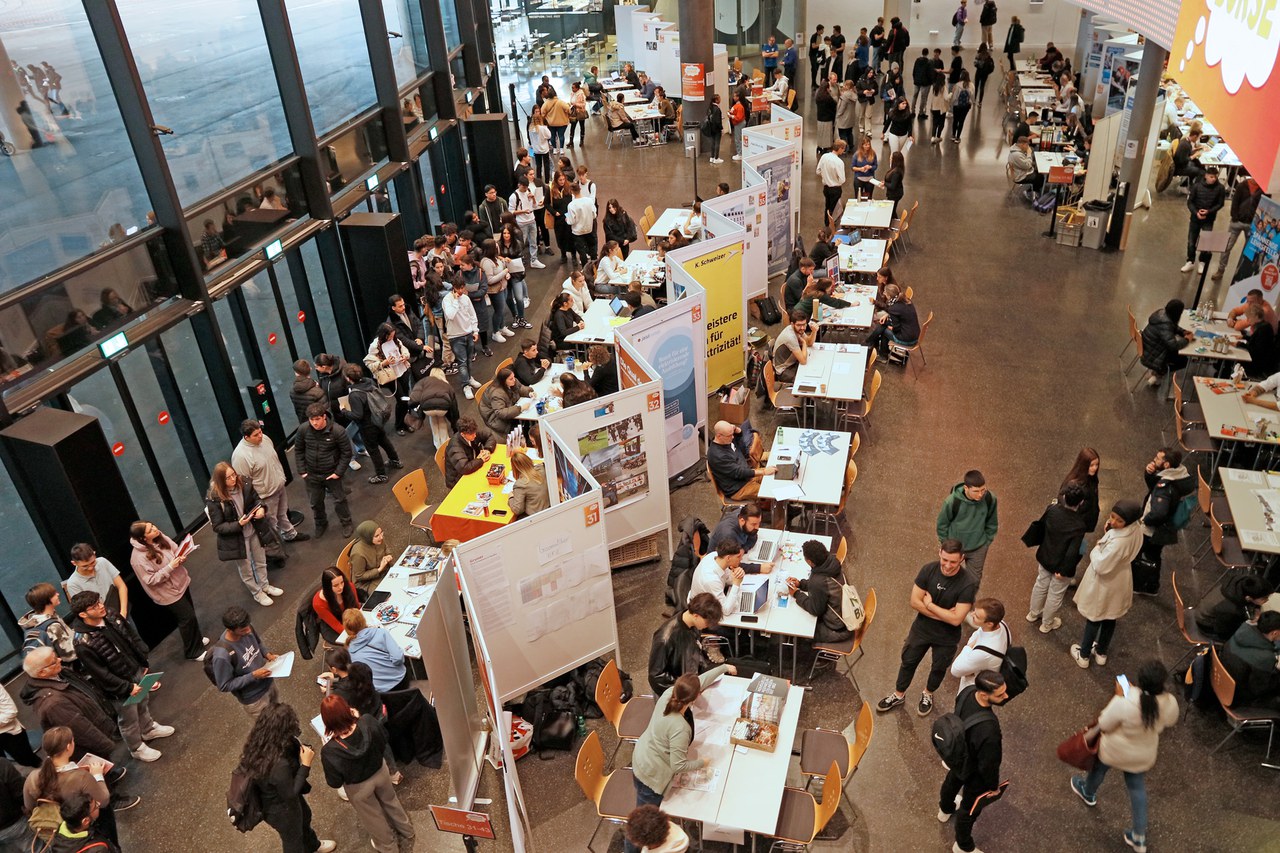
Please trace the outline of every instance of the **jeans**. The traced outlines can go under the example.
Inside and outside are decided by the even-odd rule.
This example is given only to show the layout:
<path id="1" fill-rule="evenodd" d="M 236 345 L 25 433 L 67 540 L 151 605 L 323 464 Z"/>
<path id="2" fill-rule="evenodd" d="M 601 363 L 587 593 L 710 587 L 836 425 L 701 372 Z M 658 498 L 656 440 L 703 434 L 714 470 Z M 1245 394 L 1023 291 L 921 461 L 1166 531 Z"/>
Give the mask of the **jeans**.
<path id="1" fill-rule="evenodd" d="M 979 104 L 982 104 L 986 83 L 989 75 L 978 75 L 973 78 L 974 92 L 974 97 Z"/>
<path id="2" fill-rule="evenodd" d="M 0 830 L 0 853 L 29 853 L 35 838 L 29 828 L 27 818 L 20 814 L 11 825 Z"/>
<path id="3" fill-rule="evenodd" d="M 517 223 L 519 228 L 527 250 L 527 255 L 526 264 L 530 264 L 537 259 L 537 248 L 539 242 L 537 232 L 536 217 L 525 223 Z"/>
<path id="4" fill-rule="evenodd" d="M 1031 595 L 1029 610 L 1030 614 L 1040 615 L 1046 623 L 1053 620 L 1061 606 L 1067 590 L 1070 585 L 1070 578 L 1064 577 L 1060 578 L 1042 566 L 1038 566 L 1038 573 Z"/>
<path id="5" fill-rule="evenodd" d="M 506 293 L 506 304 L 515 319 L 524 320 L 525 314 L 524 299 L 528 298 L 528 288 L 526 280 L 523 275 L 517 278 L 513 278 L 509 281 Z"/>
<path id="6" fill-rule="evenodd" d="M 965 551 L 964 556 L 964 565 L 980 584 L 983 570 L 990 543 L 988 543 L 975 549 Z"/>
<path id="7" fill-rule="evenodd" d="M 255 721 L 265 709 L 279 703 L 278 689 L 273 679 L 271 685 L 263 695 L 252 701 L 247 703 L 241 703 L 244 711 Z"/>
<path id="8" fill-rule="evenodd" d="M 341 524 L 345 526 L 351 526 L 351 516 L 341 472 L 335 472 L 340 475 L 334 479 L 330 479 L 320 473 L 306 476 L 307 491 L 317 532 L 327 528 L 328 520 L 325 504 L 326 493 L 333 499 L 335 511 Z"/>
<path id="9" fill-rule="evenodd" d="M 719 159 L 721 143 L 723 134 L 718 128 L 717 131 L 709 136 L 708 139 L 711 151 L 710 156 L 713 159 Z"/>
<path id="10" fill-rule="evenodd" d="M 663 793 L 655 792 L 633 775 L 633 782 L 636 794 L 636 806 L 649 805 L 660 806 L 663 799 Z M 628 853 L 640 853 L 640 849 L 624 838 L 624 850 Z"/>
<path id="11" fill-rule="evenodd" d="M 1196 249 L 1201 231 L 1213 231 L 1215 216 L 1211 214 L 1202 219 L 1198 218 L 1196 214 L 1192 211 L 1189 221 L 1187 248 L 1187 261 L 1192 261 L 1196 259 Z M 1211 259 L 1211 254 L 1203 251 L 1199 256 L 1200 261 L 1206 263 Z"/>
<path id="12" fill-rule="evenodd" d="M 927 109 L 930 86 L 915 86 L 912 101 L 912 111 L 918 115 L 924 114 Z"/>
<path id="13" fill-rule="evenodd" d="M 939 642 L 916 636 L 914 631 L 910 631 L 902 649 L 900 667 L 895 686 L 897 692 L 904 693 L 910 685 L 919 664 L 923 659 L 926 652 L 932 651 L 931 666 L 926 684 L 925 692 L 932 693 L 941 685 L 955 656 L 957 648 L 956 641 Z"/>
<path id="14" fill-rule="evenodd" d="M 562 125 L 560 126 L 549 126 L 551 137 L 551 146 L 554 150 L 563 148 L 565 141 L 566 126 Z M 543 179 L 549 182 L 550 178 L 548 177 Z"/>
<path id="15" fill-rule="evenodd" d="M 953 45 L 960 45 L 965 27 L 965 23 L 961 22 L 956 24 L 955 27 L 953 39 Z"/>
<path id="16" fill-rule="evenodd" d="M 472 298 L 472 304 L 476 315 L 478 328 L 480 336 L 481 348 L 487 348 L 489 341 L 490 320 L 492 309 L 486 293 L 478 300 Z"/>
<path id="17" fill-rule="evenodd" d="M 1080 647 L 1080 656 L 1087 659 L 1092 654 L 1106 655 L 1115 629 L 1117 619 L 1095 621 L 1086 620 Z"/>
<path id="18" fill-rule="evenodd" d="M 1135 773 L 1123 771 L 1126 787 L 1129 794 L 1132 817 L 1132 833 L 1138 839 L 1145 839 L 1147 824 L 1147 794 L 1145 784 L 1145 773 Z M 1098 760 L 1085 779 L 1083 786 L 1086 794 L 1091 798 L 1096 797 L 1097 792 L 1109 770 L 1109 766 Z"/>
<path id="19" fill-rule="evenodd" d="M 143 734 L 157 725 L 149 713 L 149 695 L 137 704 L 123 705 L 123 700 L 115 701 L 115 706 L 121 735 L 131 752 L 136 752 L 144 745 Z"/>
<path id="20" fill-rule="evenodd" d="M 574 139 L 575 130 L 577 131 L 578 139 L 581 144 L 585 144 L 585 119 L 572 120 L 569 129 L 568 138 L 571 145 Z"/>
<path id="21" fill-rule="evenodd" d="M 471 373 L 470 369 L 471 357 L 475 350 L 475 343 L 472 335 L 466 334 L 451 338 L 449 344 L 459 366 L 459 379 L 465 387 L 471 382 Z"/>
<path id="22" fill-rule="evenodd" d="M 1241 234 L 1246 234 L 1251 229 L 1252 222 L 1238 222 L 1232 221 L 1229 225 L 1229 231 L 1227 243 L 1224 251 L 1221 253 L 1216 275 L 1221 276 L 1225 271 L 1230 255 L 1237 240 Z"/>
<path id="23" fill-rule="evenodd" d="M 489 301 L 491 310 L 491 328 L 493 333 L 505 332 L 505 320 L 506 298 L 505 291 L 490 295 Z"/>
<path id="24" fill-rule="evenodd" d="M 740 123 L 731 127 L 735 155 L 742 156 L 742 138 L 743 128 L 745 123 Z"/>
<path id="25" fill-rule="evenodd" d="M 264 823 L 276 830 L 280 836 L 282 844 L 282 853 L 314 853 L 319 847 L 319 840 L 312 826 L 312 813 L 304 795 L 300 795 L 294 800 L 286 801 L 274 807 L 264 815 Z"/>
<path id="26" fill-rule="evenodd" d="M 949 770 L 940 788 L 939 805 L 941 812 L 956 815 L 955 830 L 956 845 L 963 851 L 974 851 L 976 846 L 972 836 L 972 830 L 977 817 L 972 811 L 975 799 L 985 792 L 978 787 L 971 787 Z M 958 808 L 956 805 L 955 798 L 958 793 L 963 794 Z"/>
<path id="27" fill-rule="evenodd" d="M 250 534 L 246 539 L 246 557 L 235 561 L 241 580 L 253 595 L 261 594 L 268 583 L 266 556 L 262 544 L 253 528 L 249 526 Z"/>
<path id="28" fill-rule="evenodd" d="M 353 452 L 359 454 L 363 454 L 367 452 L 360 435 L 359 426 L 356 422 L 351 422 L 346 425 L 347 432 L 353 444 Z"/>
<path id="29" fill-rule="evenodd" d="M 268 496 L 260 496 L 261 502 L 266 509 L 265 519 L 278 531 L 282 539 L 289 542 L 296 537 L 297 532 L 288 518 L 288 503 L 286 491 L 283 487 L 273 494 Z"/>
<path id="30" fill-rule="evenodd" d="M 595 240 L 590 232 L 586 234 L 578 235 L 573 235 L 573 241 L 574 251 L 578 257 L 580 263 L 584 264 L 589 260 L 594 260 L 596 257 L 596 251 Z"/>

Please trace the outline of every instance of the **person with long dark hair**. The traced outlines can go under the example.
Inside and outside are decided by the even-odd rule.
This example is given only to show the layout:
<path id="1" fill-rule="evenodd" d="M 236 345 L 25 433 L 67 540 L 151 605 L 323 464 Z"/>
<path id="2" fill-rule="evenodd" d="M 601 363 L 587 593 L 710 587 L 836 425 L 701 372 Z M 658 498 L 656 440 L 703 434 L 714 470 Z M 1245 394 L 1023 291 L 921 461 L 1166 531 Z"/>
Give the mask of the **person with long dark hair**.
<path id="1" fill-rule="evenodd" d="M 970 79 L 969 70 L 961 68 L 959 72 L 957 81 L 951 92 L 952 125 L 951 130 L 951 138 L 954 143 L 959 143 L 965 120 L 973 105 L 974 94 Z"/>
<path id="2" fill-rule="evenodd" d="M 378 385 L 388 394 L 393 396 L 395 428 L 403 434 L 405 429 L 404 416 L 407 411 L 406 398 L 411 380 L 410 365 L 413 359 L 409 350 L 399 338 L 395 327 L 385 322 L 380 324 L 364 358 L 363 363 Z M 366 447 L 372 450 L 369 439 L 365 437 Z M 384 428 L 391 428 L 388 423 Z"/>
<path id="3" fill-rule="evenodd" d="M 1098 755 L 1094 768 L 1086 775 L 1074 775 L 1070 781 L 1072 790 L 1090 807 L 1097 805 L 1097 791 L 1111 768 L 1123 771 L 1131 807 L 1131 825 L 1123 834 L 1125 843 L 1139 853 L 1145 853 L 1148 809 L 1145 775 L 1156 763 L 1160 732 L 1176 724 L 1179 716 L 1177 700 L 1165 689 L 1170 674 L 1159 660 L 1147 660 L 1139 669 L 1136 684 L 1122 685 L 1122 694 L 1113 696 L 1099 715 L 1095 729 L 1099 732 Z"/>
<path id="4" fill-rule="evenodd" d="M 320 586 L 314 594 L 312 600 L 312 608 L 318 618 L 321 635 L 326 649 L 337 647 L 339 635 L 343 633 L 342 614 L 348 609 L 356 609 L 360 607 L 361 600 L 355 584 L 348 582 L 345 575 L 337 567 L 331 566 L 322 572 Z"/>
<path id="5" fill-rule="evenodd" d="M 606 241 L 613 241 L 619 244 L 624 260 L 629 256 L 631 243 L 639 239 L 638 230 L 635 222 L 625 210 L 616 198 L 611 198 L 606 202 L 603 220 L 603 233 Z"/>
<path id="6" fill-rule="evenodd" d="M 107 807 L 112 797 L 104 778 L 105 766 L 100 756 L 85 768 L 79 767 L 72 757 L 76 747 L 72 730 L 64 726 L 55 726 L 45 731 L 42 738 L 42 748 L 46 756 L 37 770 L 28 775 L 23 786 L 24 809 L 30 814 L 41 800 L 61 802 L 73 794 L 83 793 L 98 801 L 103 807 L 95 824 L 97 829 L 114 843 L 119 844 L 118 832 L 113 810 L 126 810 L 138 804 L 141 798 L 136 796 L 118 798 L 114 808 Z"/>
<path id="7" fill-rule="evenodd" d="M 336 849 L 336 841 L 318 839 L 312 825 L 312 812 L 304 796 L 312 790 L 308 778 L 316 752 L 298 739 L 301 732 L 296 712 L 289 704 L 279 703 L 269 707 L 257 718 L 244 745 L 240 759 L 240 767 L 252 780 L 261 800 L 264 822 L 280 834 L 283 853 L 329 853 Z"/>
<path id="8" fill-rule="evenodd" d="M 352 660 L 347 649 L 340 646 L 327 651 L 325 659 L 330 671 L 320 676 L 326 682 L 325 695 L 338 695 L 360 714 L 378 719 L 389 736 L 388 719 L 381 692 L 374 685 L 372 671 L 366 663 Z M 389 741 L 384 756 L 393 784 L 398 785 L 402 779 L 402 773 L 398 771 Z"/>
<path id="9" fill-rule="evenodd" d="M 372 716 L 362 715 L 340 696 L 331 694 L 321 701 L 320 711 L 321 719 L 330 738 L 321 751 L 326 780 L 330 787 L 343 789 L 361 824 L 370 835 L 373 848 L 380 853 L 395 853 L 400 848 L 411 848 L 415 833 L 413 825 L 396 794 L 390 774 L 383 758 L 387 740 L 383 727 Z"/>
<path id="10" fill-rule="evenodd" d="M 1060 495 L 1071 482 L 1079 483 L 1085 492 L 1084 505 L 1079 509 L 1088 531 L 1092 532 L 1096 527 L 1100 513 L 1099 496 L 1099 481 L 1100 457 L 1097 451 L 1090 447 L 1084 447 L 1080 451 L 1059 490 Z"/>
<path id="11" fill-rule="evenodd" d="M 271 584 L 268 575 L 266 546 L 276 547 L 276 540 L 265 517 L 266 509 L 249 480 L 242 478 L 228 462 L 220 462 L 215 465 L 206 497 L 205 507 L 211 526 L 217 535 L 217 555 L 220 561 L 234 563 L 244 584 L 256 602 L 265 606 L 273 605 L 273 596 L 283 595 L 283 590 Z"/>

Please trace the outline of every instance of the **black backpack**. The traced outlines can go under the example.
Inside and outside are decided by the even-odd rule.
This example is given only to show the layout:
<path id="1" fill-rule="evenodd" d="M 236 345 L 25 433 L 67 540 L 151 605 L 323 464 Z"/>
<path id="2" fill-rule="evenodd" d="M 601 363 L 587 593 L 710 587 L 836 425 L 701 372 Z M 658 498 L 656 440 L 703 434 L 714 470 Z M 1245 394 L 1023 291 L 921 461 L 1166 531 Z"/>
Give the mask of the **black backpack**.
<path id="1" fill-rule="evenodd" d="M 371 390 L 365 389 L 359 389 L 364 396 L 366 409 L 372 426 L 382 427 L 389 422 L 394 412 L 394 397 L 384 394 L 378 387 Z"/>
<path id="2" fill-rule="evenodd" d="M 984 651 L 1001 660 L 1000 673 L 1004 677 L 1009 699 L 1016 697 L 1025 691 L 1030 684 L 1026 675 L 1028 659 L 1025 647 L 1013 645 L 1011 635 L 1008 626 L 1002 623 L 1006 633 L 1007 641 L 1007 652 L 1003 654 L 986 646 L 976 646 L 975 650 Z"/>
<path id="3" fill-rule="evenodd" d="M 763 296 L 752 300 L 759 312 L 761 321 L 764 325 L 769 326 L 777 324 L 781 319 L 781 314 L 774 299 L 768 296 Z"/>
<path id="4" fill-rule="evenodd" d="M 988 719 L 995 719 L 995 713 L 986 707 L 966 720 L 954 712 L 944 714 L 935 721 L 932 728 L 932 742 L 935 749 L 947 767 L 961 779 L 967 778 L 970 774 L 968 745 L 966 736 L 968 731 Z"/>
<path id="5" fill-rule="evenodd" d="M 232 771 L 230 784 L 226 796 L 228 816 L 233 826 L 242 833 L 251 830 L 263 821 L 263 811 L 260 795 L 256 785 L 240 765 Z"/>
<path id="6" fill-rule="evenodd" d="M 524 701 L 522 714 L 532 727 L 532 748 L 539 752 L 539 757 L 545 760 L 553 757 L 542 754 L 548 751 L 572 751 L 575 742 L 577 730 L 576 716 L 570 706 L 566 707 L 563 697 L 553 697 L 554 689 L 541 688 L 528 694 Z"/>

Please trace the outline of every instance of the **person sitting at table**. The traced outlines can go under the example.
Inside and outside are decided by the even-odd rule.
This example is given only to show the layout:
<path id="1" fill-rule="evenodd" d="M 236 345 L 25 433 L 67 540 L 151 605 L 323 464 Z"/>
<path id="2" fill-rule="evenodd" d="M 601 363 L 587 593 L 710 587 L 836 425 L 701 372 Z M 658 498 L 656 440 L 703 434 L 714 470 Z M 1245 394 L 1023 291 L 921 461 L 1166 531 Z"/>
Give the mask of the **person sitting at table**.
<path id="1" fill-rule="evenodd" d="M 1280 613 L 1265 610 L 1254 623 L 1245 622 L 1237 629 L 1221 652 L 1222 664 L 1237 683 L 1233 706 L 1280 710 L 1280 664 L 1276 645 L 1280 640 Z"/>
<path id="2" fill-rule="evenodd" d="M 646 102 L 652 103 L 656 95 L 657 86 L 655 82 L 647 76 L 645 72 L 639 72 L 638 77 L 639 83 L 638 88 L 640 95 L 644 98 Z"/>
<path id="3" fill-rule="evenodd" d="M 789 385 L 793 382 L 800 366 L 807 364 L 809 348 L 813 343 L 817 332 L 816 326 L 810 331 L 809 317 L 797 308 L 789 312 L 789 325 L 780 332 L 774 344 L 772 357 L 778 383 Z"/>
<path id="4" fill-rule="evenodd" d="M 589 308 L 594 298 L 584 274 L 581 270 L 573 270 L 562 283 L 561 292 L 572 295 L 572 309 L 580 315 L 585 314 Z"/>
<path id="5" fill-rule="evenodd" d="M 832 229 L 827 227 L 823 227 L 818 230 L 815 243 L 810 250 L 809 255 L 816 268 L 825 268 L 826 261 L 837 254 L 837 250 L 833 240 Z"/>
<path id="6" fill-rule="evenodd" d="M 707 452 L 707 464 L 716 485 L 725 496 L 733 500 L 745 500 L 757 497 L 763 477 L 775 473 L 775 467 L 760 467 L 761 444 L 749 421 L 737 427 L 722 419 L 713 426 L 713 437 Z"/>
<path id="7" fill-rule="evenodd" d="M 513 366 L 517 380 L 524 385 L 533 386 L 542 380 L 550 366 L 550 360 L 542 356 L 539 352 L 537 340 L 526 338 L 521 341 L 521 352 L 513 361 Z"/>
<path id="8" fill-rule="evenodd" d="M 1195 607 L 1195 624 L 1209 636 L 1223 640 L 1231 638 L 1244 622 L 1256 619 L 1273 591 L 1265 580 L 1257 575 L 1228 573 L 1218 588 L 1210 591 Z"/>
<path id="9" fill-rule="evenodd" d="M 667 129 L 674 125 L 676 118 L 676 109 L 673 103 L 669 100 L 663 87 L 659 86 L 655 90 L 656 107 L 660 115 L 658 121 L 660 130 L 665 133 Z"/>
<path id="10" fill-rule="evenodd" d="M 571 373 L 566 373 L 561 376 L 561 381 L 563 385 L 562 399 L 564 408 L 568 408 L 597 398 L 596 392 L 588 382 L 579 379 Z"/>
<path id="11" fill-rule="evenodd" d="M 620 92 L 614 100 L 608 100 L 606 95 L 606 103 L 605 114 L 608 131 L 624 128 L 628 130 L 634 143 L 639 140 L 639 132 L 627 111 L 623 101 L 624 95 Z"/>
<path id="12" fill-rule="evenodd" d="M 458 419 L 457 430 L 448 443 L 445 459 L 445 480 L 447 488 L 452 489 L 463 476 L 479 470 L 487 463 L 496 447 L 496 437 L 477 425 L 474 419 L 467 415 Z"/>
<path id="13" fill-rule="evenodd" d="M 890 284 L 884 288 L 884 308 L 877 313 L 873 320 L 873 327 L 866 341 L 866 347 L 876 349 L 883 355 L 887 355 L 890 343 L 905 347 L 913 347 L 919 338 L 920 328 L 916 307 L 905 299 L 898 285 Z"/>
<path id="14" fill-rule="evenodd" d="M 639 304 L 633 307 L 644 307 L 644 313 L 638 314 L 633 310 L 629 316 L 636 317 L 657 309 L 657 304 L 653 297 L 645 288 L 644 284 L 640 281 L 632 281 L 628 286 L 627 290 L 629 294 L 633 294 L 639 297 Z M 628 294 L 623 294 L 623 299 L 631 305 L 631 300 L 626 299 Z"/>
<path id="15" fill-rule="evenodd" d="M 787 278 L 783 292 L 784 309 L 789 312 L 796 307 L 808 285 L 812 283 L 816 262 L 813 258 L 806 256 L 800 258 L 797 270 Z"/>
<path id="16" fill-rule="evenodd" d="M 666 239 L 667 247 L 667 251 L 675 250 L 683 247 L 689 245 L 691 241 L 686 237 L 679 227 L 674 227 L 668 233 Z"/>
<path id="17" fill-rule="evenodd" d="M 1188 184 L 1205 174 L 1205 169 L 1200 162 L 1200 157 L 1205 153 L 1210 150 L 1210 146 L 1201 143 L 1202 131 L 1199 127 L 1192 126 L 1188 133 L 1174 144 L 1171 154 L 1175 176 L 1188 178 Z"/>
<path id="18" fill-rule="evenodd" d="M 1251 361 L 1245 364 L 1246 374 L 1252 379 L 1266 378 L 1276 372 L 1278 359 L 1276 336 L 1270 324 L 1266 322 L 1263 310 L 1260 306 L 1252 305 L 1246 310 L 1244 317 L 1247 323 L 1244 329 L 1244 337 L 1242 345 L 1250 354 Z"/>
<path id="19" fill-rule="evenodd" d="M 541 462 L 535 462 L 524 449 L 513 452 L 510 457 L 511 471 L 514 481 L 509 500 L 509 506 L 513 520 L 531 515 L 546 509 L 550 506 L 549 492 Z"/>
<path id="20" fill-rule="evenodd" d="M 636 743 L 632 755 L 633 778 L 637 805 L 659 806 L 675 774 L 702 769 L 708 766 L 707 758 L 689 758 L 688 752 L 694 733 L 692 706 L 704 690 L 723 674 L 736 675 L 738 670 L 732 664 L 722 664 L 701 674 L 684 673 L 658 697 L 649 725 Z M 639 849 L 628 839 L 626 843 L 627 853 L 638 853 Z"/>
<path id="21" fill-rule="evenodd" d="M 648 804 L 638 806 L 628 814 L 626 821 L 626 840 L 643 853 L 685 853 L 689 847 L 689 838 L 683 828 L 655 805 Z"/>
<path id="22" fill-rule="evenodd" d="M 1032 133 L 1031 126 L 1039 123 L 1039 113 L 1034 110 L 1028 112 L 1025 118 L 1019 120 L 1009 138 L 1015 142 L 1022 137 L 1027 137 L 1030 142 L 1039 142 L 1039 136 Z"/>
<path id="23" fill-rule="evenodd" d="M 1227 314 L 1226 320 L 1233 329 L 1243 330 L 1250 324 L 1244 315 L 1251 306 L 1256 306 L 1262 309 L 1265 319 L 1274 331 L 1280 331 L 1277 327 L 1278 317 L 1273 305 L 1265 299 L 1261 290 L 1254 288 L 1249 291 L 1243 303 L 1231 309 Z"/>
<path id="24" fill-rule="evenodd" d="M 806 287 L 801 299 L 797 304 L 794 310 L 802 313 L 808 318 L 813 318 L 815 302 L 836 309 L 848 307 L 852 304 L 847 301 L 831 295 L 834 287 L 834 281 L 826 276 L 815 280 Z"/>
<path id="25" fill-rule="evenodd" d="M 691 211 L 684 223 L 680 228 L 680 232 L 683 236 L 692 240 L 696 240 L 700 238 L 704 222 L 700 200 L 695 199 L 691 207 Z"/>
<path id="26" fill-rule="evenodd" d="M 1014 183 L 1026 187 L 1024 193 L 1029 201 L 1034 200 L 1042 190 L 1045 177 L 1037 171 L 1028 136 L 1022 136 L 1017 138 L 1015 142 L 1008 151 L 1007 162 Z"/>
<path id="27" fill-rule="evenodd" d="M 1187 358 L 1179 353 L 1194 340 L 1194 333 L 1177 325 L 1185 306 L 1180 299 L 1170 299 L 1162 309 L 1158 309 L 1149 316 L 1148 321 L 1141 334 L 1143 347 L 1141 362 L 1148 370 L 1148 384 L 1154 386 L 1159 384 L 1164 374 L 1170 370 L 1181 370 L 1187 363 Z"/>
<path id="28" fill-rule="evenodd" d="M 745 555 L 754 549 L 758 539 L 758 532 L 762 523 L 762 510 L 758 503 L 751 502 L 744 505 L 736 512 L 728 512 L 715 527 L 710 537 L 710 541 L 716 542 L 728 539 L 735 539 L 741 546 Z M 771 560 L 763 563 L 745 562 L 739 564 L 746 574 L 769 574 L 775 565 Z"/>
<path id="29" fill-rule="evenodd" d="M 636 72 L 632 63 L 625 63 L 622 76 L 627 82 L 631 86 L 638 89 L 640 84 L 640 79 Z"/>
<path id="30" fill-rule="evenodd" d="M 562 292 L 556 296 L 551 316 L 551 331 L 557 351 L 569 348 L 566 338 L 572 334 L 585 328 L 585 324 L 581 317 L 574 310 L 574 296 L 567 292 Z"/>
<path id="31" fill-rule="evenodd" d="M 743 548 L 736 536 L 727 536 L 721 539 L 713 539 L 712 547 L 703 557 L 693 572 L 688 600 L 701 593 L 711 594 L 718 600 L 726 617 L 737 613 L 739 605 L 739 588 L 746 573 L 740 566 L 743 555 Z"/>
<path id="32" fill-rule="evenodd" d="M 785 74 L 779 73 L 775 78 L 771 85 L 763 90 L 765 97 L 770 100 L 774 100 L 780 103 L 785 103 L 790 86 L 790 82 Z"/>
<path id="33" fill-rule="evenodd" d="M 839 643 L 850 639 L 854 633 L 846 627 L 840 616 L 844 580 L 843 567 L 834 555 L 817 540 L 807 540 L 802 547 L 802 554 L 810 569 L 810 577 L 802 580 L 794 577 L 787 577 L 788 588 L 797 605 L 818 619 L 814 631 L 814 643 Z"/>
<path id="34" fill-rule="evenodd" d="M 1045 72 L 1049 71 L 1055 63 L 1063 61 L 1063 55 L 1053 42 L 1048 42 L 1046 48 L 1045 54 L 1037 60 L 1037 65 L 1040 71 Z"/>
<path id="35" fill-rule="evenodd" d="M 356 526 L 353 542 L 349 556 L 351 567 L 351 578 L 362 599 L 367 598 L 376 588 L 389 569 L 395 559 L 386 543 L 383 529 L 375 521 L 367 520 Z"/>
<path id="36" fill-rule="evenodd" d="M 620 246 L 617 242 L 610 240 L 603 245 L 601 256 L 597 263 L 595 279 L 595 293 L 600 294 L 607 294 L 614 295 L 622 292 L 625 287 L 631 282 L 632 275 L 625 263 Z"/>
<path id="37" fill-rule="evenodd" d="M 498 436 L 506 436 L 520 424 L 519 416 L 533 404 L 534 392 L 530 387 L 518 381 L 512 367 L 505 367 L 496 372 L 494 381 L 490 383 L 478 401 L 478 407 L 482 421 Z"/>
<path id="38" fill-rule="evenodd" d="M 694 596 L 653 634 L 648 667 L 648 683 L 655 694 L 660 694 L 672 687 L 678 678 L 686 673 L 699 674 L 714 668 L 702 644 L 701 638 L 704 633 L 715 630 L 723 619 L 723 613 L 719 602 L 715 596 L 705 593 Z"/>
<path id="39" fill-rule="evenodd" d="M 588 347 L 588 361 L 592 365 L 588 381 L 595 392 L 600 397 L 619 392 L 619 382 L 616 363 L 613 358 L 612 348 L 598 344 Z"/>
<path id="40" fill-rule="evenodd" d="M 348 609 L 343 614 L 343 625 L 347 635 L 345 644 L 353 664 L 358 662 L 367 665 L 372 673 L 374 686 L 381 694 L 410 687 L 410 681 L 405 663 L 405 652 L 397 641 L 386 629 L 379 626 L 369 626 L 363 611 L 359 609 Z"/>
<path id="41" fill-rule="evenodd" d="M 317 618 L 321 639 L 326 650 L 337 646 L 339 635 L 343 634 L 342 614 L 349 609 L 359 609 L 361 600 L 354 584 L 348 582 L 344 574 L 336 567 L 331 566 L 323 571 L 319 587 L 313 596 L 311 606 Z"/>

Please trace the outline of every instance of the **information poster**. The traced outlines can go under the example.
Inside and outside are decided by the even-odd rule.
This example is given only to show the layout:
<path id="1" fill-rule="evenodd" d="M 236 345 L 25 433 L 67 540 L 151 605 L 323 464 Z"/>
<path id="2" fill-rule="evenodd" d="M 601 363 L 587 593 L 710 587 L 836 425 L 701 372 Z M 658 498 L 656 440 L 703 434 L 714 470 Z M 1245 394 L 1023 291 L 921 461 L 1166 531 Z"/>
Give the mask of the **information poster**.
<path id="1" fill-rule="evenodd" d="M 580 459 L 600 485 L 606 510 L 625 505 L 648 494 L 649 488 L 647 457 L 641 415 L 635 415 L 581 433 L 577 438 Z"/>
<path id="2" fill-rule="evenodd" d="M 1280 202 L 1265 196 L 1260 199 L 1248 237 L 1230 287 L 1224 308 L 1233 307 L 1243 302 L 1248 291 L 1255 288 L 1262 291 L 1265 299 L 1275 306 L 1280 290 L 1277 285 L 1280 281 Z"/>
<path id="3" fill-rule="evenodd" d="M 770 276 L 781 274 L 786 271 L 795 237 L 793 211 L 792 184 L 793 157 L 798 156 L 794 144 L 764 153 L 750 159 L 749 163 L 760 175 L 764 183 L 766 195 L 768 237 L 767 246 Z"/>
<path id="4" fill-rule="evenodd" d="M 703 208 L 717 212 L 744 230 L 744 286 L 747 297 L 752 298 L 766 294 L 768 285 L 767 218 L 766 191 L 763 185 L 747 186 L 728 194 L 704 201 Z M 723 236 L 714 232 L 712 236 Z"/>
<path id="5" fill-rule="evenodd" d="M 738 236 L 720 247 L 696 254 L 691 253 L 699 244 L 672 254 L 681 266 L 706 292 L 706 363 L 707 387 L 712 390 L 736 382 L 745 375 L 744 347 L 746 318 L 742 263 L 744 244 L 742 237 Z"/>

